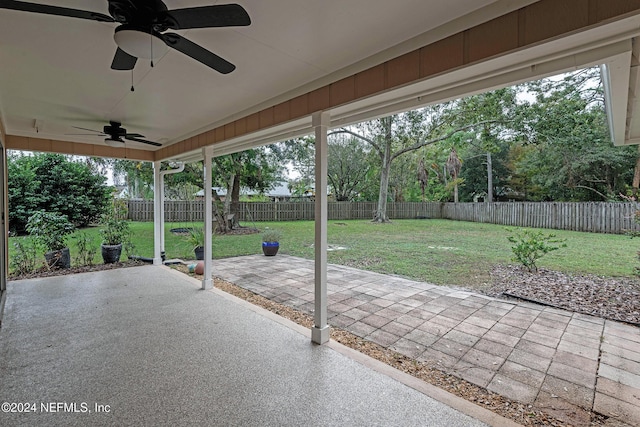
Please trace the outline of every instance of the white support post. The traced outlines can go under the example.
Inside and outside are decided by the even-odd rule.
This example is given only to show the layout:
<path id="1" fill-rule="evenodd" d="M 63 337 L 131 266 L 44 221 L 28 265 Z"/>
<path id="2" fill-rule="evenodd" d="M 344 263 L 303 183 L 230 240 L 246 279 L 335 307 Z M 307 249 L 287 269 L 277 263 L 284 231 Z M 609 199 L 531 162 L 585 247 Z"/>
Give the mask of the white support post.
<path id="1" fill-rule="evenodd" d="M 161 257 L 165 256 L 165 235 L 164 231 L 165 217 L 165 206 L 164 202 L 165 198 L 165 191 L 164 187 L 165 175 L 170 174 L 175 174 L 183 171 L 185 166 L 184 163 L 179 163 L 178 168 L 171 169 L 160 171 L 159 175 L 159 190 L 161 203 L 160 204 L 160 230 L 163 230 L 160 234 L 160 243 Z"/>
<path id="2" fill-rule="evenodd" d="M 166 171 L 160 171 L 159 188 L 160 201 L 159 206 L 159 229 L 161 230 L 160 237 L 160 246 L 161 256 L 166 253 L 165 244 L 164 226 L 165 220 L 165 192 L 164 183 L 165 179 L 164 177 Z"/>
<path id="3" fill-rule="evenodd" d="M 212 167 L 213 147 L 204 147 L 202 151 L 204 159 L 204 168 L 203 173 L 205 198 L 204 233 L 205 238 L 204 243 L 204 277 L 202 283 L 202 290 L 210 289 L 213 287 L 212 272 L 212 235 L 213 231 L 212 226 L 213 219 L 212 208 Z"/>
<path id="4" fill-rule="evenodd" d="M 153 163 L 154 175 L 154 250 L 153 265 L 162 265 L 163 261 L 161 256 L 164 233 L 164 224 L 163 209 L 164 205 L 163 192 L 163 186 L 162 177 L 160 173 L 161 167 L 161 161 L 157 161 Z"/>
<path id="5" fill-rule="evenodd" d="M 315 133 L 315 278 L 314 325 L 312 329 L 312 343 L 323 344 L 329 341 L 330 333 L 327 314 L 327 237 L 328 211 L 327 204 L 328 200 L 327 193 L 327 153 L 328 149 L 327 132 L 330 120 L 329 112 L 319 112 L 312 115 L 312 123 Z"/>

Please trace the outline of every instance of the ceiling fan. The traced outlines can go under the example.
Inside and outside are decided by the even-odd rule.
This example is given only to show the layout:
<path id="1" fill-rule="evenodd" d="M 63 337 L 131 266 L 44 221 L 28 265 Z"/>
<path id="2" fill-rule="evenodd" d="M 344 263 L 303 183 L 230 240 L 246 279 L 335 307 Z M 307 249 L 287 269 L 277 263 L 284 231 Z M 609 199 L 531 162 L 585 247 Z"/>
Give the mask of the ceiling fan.
<path id="1" fill-rule="evenodd" d="M 235 26 L 247 26 L 252 23 L 245 9 L 237 4 L 213 5 L 169 10 L 161 0 L 107 0 L 109 15 L 94 12 L 13 0 L 0 0 L 0 9 L 7 9 L 92 20 L 100 22 L 116 22 L 120 24 L 115 30 L 114 39 L 118 46 L 111 65 L 113 70 L 132 70 L 138 58 L 151 59 L 153 66 L 153 59 L 161 57 L 170 47 L 225 75 L 235 69 L 234 65 L 206 49 L 175 33 L 164 33 L 170 29 L 175 30 Z"/>
<path id="2" fill-rule="evenodd" d="M 124 139 L 138 142 L 155 146 L 162 146 L 162 144 L 156 142 L 145 140 L 143 135 L 136 133 L 127 133 L 126 129 L 121 127 L 121 123 L 113 121 L 109 121 L 110 124 L 104 127 L 102 132 L 91 129 L 73 126 L 76 129 L 92 132 L 91 134 L 69 134 L 72 135 L 93 135 L 106 136 L 105 141 L 106 143 L 115 142 L 125 143 Z"/>

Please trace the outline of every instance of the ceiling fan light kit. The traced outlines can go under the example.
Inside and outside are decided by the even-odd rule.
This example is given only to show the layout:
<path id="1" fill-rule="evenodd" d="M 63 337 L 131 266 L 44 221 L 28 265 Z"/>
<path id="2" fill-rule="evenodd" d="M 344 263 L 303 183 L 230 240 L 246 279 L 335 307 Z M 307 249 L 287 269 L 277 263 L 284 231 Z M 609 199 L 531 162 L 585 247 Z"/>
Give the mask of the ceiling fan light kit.
<path id="1" fill-rule="evenodd" d="M 162 38 L 160 33 L 153 31 L 149 32 L 145 32 L 141 29 L 127 25 L 123 25 L 115 29 L 114 39 L 119 48 L 133 57 L 147 59 L 156 60 L 162 57 L 167 53 L 169 48 Z"/>
<path id="2" fill-rule="evenodd" d="M 106 145 L 113 147 L 117 147 L 122 145 L 125 142 L 121 139 L 117 139 L 109 137 L 110 138 L 105 138 L 104 142 L 105 140 Z"/>

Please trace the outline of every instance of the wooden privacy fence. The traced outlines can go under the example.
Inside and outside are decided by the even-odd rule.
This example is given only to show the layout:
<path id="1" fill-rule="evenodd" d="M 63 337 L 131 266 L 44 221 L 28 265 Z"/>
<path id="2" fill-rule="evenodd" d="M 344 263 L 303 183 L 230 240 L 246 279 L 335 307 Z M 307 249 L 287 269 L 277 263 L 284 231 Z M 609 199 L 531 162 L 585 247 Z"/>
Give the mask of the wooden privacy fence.
<path id="1" fill-rule="evenodd" d="M 580 203 L 558 202 L 505 202 L 489 203 L 389 202 L 387 208 L 387 214 L 392 219 L 408 219 L 423 218 L 446 219 L 497 224 L 510 226 L 544 228 L 591 232 L 620 234 L 630 230 L 640 231 L 640 225 L 634 222 L 635 213 L 640 207 L 638 203 L 612 203 L 596 202 Z M 315 216 L 315 208 L 313 202 L 242 202 L 238 214 L 240 222 L 313 220 Z M 328 207 L 329 220 L 371 219 L 377 206 L 376 202 L 329 202 Z M 204 201 L 165 201 L 165 221 L 180 222 L 204 221 Z M 153 221 L 153 201 L 129 200 L 129 219 L 136 221 Z"/>
<path id="2" fill-rule="evenodd" d="M 563 202 L 499 202 L 497 203 L 446 203 L 442 204 L 442 218 L 457 220 L 498 224 L 509 226 L 529 227 L 568 230 L 589 232 L 622 234 L 629 230 L 640 231 L 640 225 L 635 223 L 635 213 L 640 207 L 637 203 L 616 203 L 594 202 L 579 203 Z"/>

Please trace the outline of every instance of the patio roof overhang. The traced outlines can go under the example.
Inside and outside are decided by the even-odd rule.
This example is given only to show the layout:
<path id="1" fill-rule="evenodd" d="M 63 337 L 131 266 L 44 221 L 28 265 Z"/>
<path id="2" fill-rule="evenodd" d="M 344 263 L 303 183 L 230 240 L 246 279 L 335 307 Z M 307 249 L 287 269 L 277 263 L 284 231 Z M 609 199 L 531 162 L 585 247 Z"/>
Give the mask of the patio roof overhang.
<path id="1" fill-rule="evenodd" d="M 10 16 L 11 22 L 0 28 L 2 72 L 0 82 L 0 129 L 6 148 L 157 161 L 176 159 L 185 161 L 202 160 L 202 148 L 211 145 L 216 156 L 313 132 L 310 115 L 317 111 L 329 112 L 331 128 L 588 66 L 605 64 L 608 78 L 608 111 L 615 142 L 620 145 L 639 143 L 640 128 L 635 117 L 637 71 L 633 40 L 640 34 L 640 1 L 573 0 L 569 1 L 487 1 L 470 3 L 462 0 L 453 2 L 434 1 L 370 10 L 355 2 L 299 7 L 300 2 L 277 0 L 266 11 L 255 5 L 245 5 L 255 25 L 238 29 L 224 29 L 230 33 L 222 38 L 229 46 L 224 53 L 237 61 L 237 71 L 225 77 L 168 55 L 152 70 L 143 68 L 134 93 L 122 81 L 122 76 L 97 59 L 98 51 L 81 63 L 69 50 L 89 52 L 86 45 L 73 40 L 85 37 L 102 47 L 112 28 L 94 28 L 78 20 L 43 16 L 0 10 L 0 16 Z M 107 146 L 99 139 L 67 135 L 75 125 L 101 129 L 100 121 L 119 119 L 128 127 L 164 144 L 159 148 L 133 143 L 120 147 Z M 289 28 L 272 28 L 282 22 L 275 18 L 295 10 L 302 13 L 295 18 L 308 26 L 292 26 L 290 38 L 302 37 L 311 31 L 317 37 L 307 44 L 281 37 Z M 331 25 L 336 10 L 353 16 L 366 15 L 366 25 L 354 19 L 349 30 Z M 290 70 L 281 69 L 287 59 L 276 61 L 259 56 L 260 47 L 271 55 L 275 48 L 295 57 Z M 42 43 L 47 29 L 68 43 L 62 50 L 59 42 Z M 219 46 L 220 31 L 213 35 L 198 33 L 203 41 Z M 35 23 L 43 26 L 32 41 L 25 40 Z M 44 73 L 32 66 L 38 57 L 48 62 Z M 371 28 L 388 28 L 388 40 L 371 32 Z M 340 32 L 340 41 L 318 29 L 325 28 Z M 60 5 L 79 7 L 70 0 L 59 0 Z M 74 82 L 65 76 L 72 71 L 79 80 Z M 43 52 L 58 48 L 58 56 Z M 188 6 L 189 0 L 169 7 Z M 108 56 L 110 46 L 99 53 Z M 328 11 L 323 18 L 318 17 L 319 11 Z M 366 42 L 373 37 L 378 45 Z M 408 27 L 403 33 L 395 27 Z M 94 58 L 99 64 L 87 63 Z"/>

